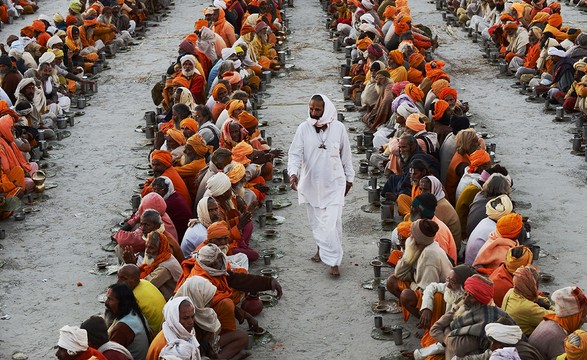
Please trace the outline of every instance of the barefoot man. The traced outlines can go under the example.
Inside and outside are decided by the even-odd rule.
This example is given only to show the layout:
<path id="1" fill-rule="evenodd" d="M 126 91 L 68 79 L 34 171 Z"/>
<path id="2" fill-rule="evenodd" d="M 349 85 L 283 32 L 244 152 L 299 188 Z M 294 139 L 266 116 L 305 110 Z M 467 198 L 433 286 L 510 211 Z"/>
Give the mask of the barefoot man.
<path id="1" fill-rule="evenodd" d="M 342 210 L 344 203 L 344 197 L 351 188 L 355 173 L 352 166 L 351 150 L 345 126 L 337 120 L 337 112 L 332 102 L 325 95 L 313 95 L 309 104 L 309 118 L 299 125 L 289 150 L 288 172 L 290 176 L 290 184 L 292 189 L 298 192 L 299 204 L 305 204 L 314 239 L 317 244 L 318 250 L 315 256 L 311 258 L 314 262 L 323 262 L 331 267 L 329 274 L 336 278 L 340 275 L 339 270 L 343 255 L 342 240 Z"/>

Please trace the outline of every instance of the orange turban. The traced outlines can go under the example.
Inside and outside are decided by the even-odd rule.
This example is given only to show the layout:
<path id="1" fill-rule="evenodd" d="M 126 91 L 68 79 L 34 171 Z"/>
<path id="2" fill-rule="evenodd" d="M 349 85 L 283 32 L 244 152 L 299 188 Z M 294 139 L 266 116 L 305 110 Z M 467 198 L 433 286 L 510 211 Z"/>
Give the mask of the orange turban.
<path id="1" fill-rule="evenodd" d="M 243 111 L 238 117 L 238 121 L 245 129 L 249 129 L 257 126 L 258 125 L 258 121 L 256 117 L 245 111 Z"/>
<path id="2" fill-rule="evenodd" d="M 238 109 L 244 110 L 245 108 L 244 102 L 240 100 L 231 100 L 226 103 L 225 107 L 227 110 L 229 117 L 233 117 L 233 112 Z"/>
<path id="3" fill-rule="evenodd" d="M 366 37 L 363 38 L 358 40 L 357 39 L 356 45 L 359 50 L 363 51 L 367 50 L 367 49 L 373 42 L 370 38 Z"/>
<path id="4" fill-rule="evenodd" d="M 408 14 L 403 14 L 398 17 L 394 20 L 395 30 L 396 35 L 400 35 L 409 30 L 410 30 L 410 24 L 407 24 L 412 20 L 411 16 L 407 15 Z"/>
<path id="5" fill-rule="evenodd" d="M 196 21 L 194 25 L 195 30 L 200 30 L 204 27 L 207 27 L 208 25 L 208 21 L 204 19 L 200 19 Z"/>
<path id="6" fill-rule="evenodd" d="M 396 64 L 402 66 L 404 62 L 404 57 L 402 52 L 396 49 L 397 50 L 392 50 L 389 54 L 389 58 L 393 60 Z"/>
<path id="7" fill-rule="evenodd" d="M 158 161 L 168 168 L 172 166 L 172 156 L 170 152 L 165 150 L 156 150 L 152 152 L 151 157 L 152 161 Z"/>
<path id="8" fill-rule="evenodd" d="M 383 13 L 383 17 L 386 19 L 393 19 L 395 15 L 396 7 L 389 5 L 387 5 Z"/>
<path id="9" fill-rule="evenodd" d="M 412 223 L 411 221 L 403 221 L 398 224 L 397 229 L 398 234 L 404 238 L 408 238 L 410 235 L 410 231 Z"/>
<path id="10" fill-rule="evenodd" d="M 203 156 L 208 153 L 210 149 L 209 148 L 203 138 L 200 134 L 195 134 L 193 135 L 187 139 L 187 145 L 191 146 L 198 155 Z"/>
<path id="11" fill-rule="evenodd" d="M 147 276 L 152 272 L 163 262 L 171 258 L 172 254 L 168 238 L 162 233 L 152 232 L 147 235 L 149 240 L 156 234 L 158 235 L 159 239 L 159 243 L 158 254 L 155 259 L 154 262 L 148 265 L 145 263 L 141 264 L 139 268 L 141 272 L 140 277 L 143 278 Z"/>
<path id="12" fill-rule="evenodd" d="M 434 109 L 432 117 L 432 119 L 437 121 L 441 119 L 444 115 L 444 114 L 449 107 L 449 105 L 446 101 L 442 100 L 439 100 L 434 103 Z"/>
<path id="13" fill-rule="evenodd" d="M 31 27 L 36 31 L 39 32 L 45 32 L 46 27 L 45 26 L 44 22 L 40 20 L 34 20 L 32 23 Z"/>
<path id="14" fill-rule="evenodd" d="M 442 88 L 437 95 L 441 100 L 446 100 L 446 99 L 450 94 L 456 101 L 457 99 L 457 93 L 456 89 L 448 87 L 444 87 L 446 88 Z"/>
<path id="15" fill-rule="evenodd" d="M 233 185 L 237 183 L 242 180 L 245 175 L 245 168 L 243 164 L 236 162 L 234 162 L 228 166 L 232 166 L 232 170 L 231 168 L 226 174 L 230 180 Z"/>
<path id="16" fill-rule="evenodd" d="M 556 13 L 551 15 L 550 15 L 548 19 L 548 24 L 556 28 L 559 28 L 562 24 L 562 18 L 560 14 Z"/>
<path id="17" fill-rule="evenodd" d="M 420 119 L 420 115 L 419 113 L 415 113 L 409 115 L 406 120 L 405 126 L 412 130 L 416 132 L 419 132 L 425 130 L 426 126 L 426 124 Z"/>
<path id="18" fill-rule="evenodd" d="M 170 136 L 171 138 L 177 142 L 180 146 L 186 144 L 186 139 L 182 131 L 174 128 L 172 128 L 167 131 L 166 135 Z"/>
<path id="19" fill-rule="evenodd" d="M 510 15 L 506 13 L 502 13 L 500 18 L 501 22 L 512 22 L 516 20 Z"/>
<path id="20" fill-rule="evenodd" d="M 510 21 L 510 22 L 505 23 L 503 27 L 504 30 L 516 29 L 518 28 L 518 24 L 515 22 Z"/>
<path id="21" fill-rule="evenodd" d="M 83 25 L 87 27 L 95 26 L 97 23 L 97 19 L 95 18 L 88 18 L 83 21 Z"/>
<path id="22" fill-rule="evenodd" d="M 424 99 L 424 94 L 423 92 L 419 87 L 412 83 L 409 83 L 404 89 L 404 93 L 410 97 L 414 102 L 418 102 Z"/>
<path id="23" fill-rule="evenodd" d="M 553 12 L 560 12 L 561 8 L 561 7 L 560 3 L 556 2 L 553 2 L 548 6 L 551 10 Z"/>
<path id="24" fill-rule="evenodd" d="M 438 97 L 439 97 L 439 93 L 441 90 L 450 86 L 450 84 L 447 80 L 443 79 L 439 79 L 439 80 L 434 81 L 431 87 L 432 92 Z"/>
<path id="25" fill-rule="evenodd" d="M 395 3 L 397 7 L 402 7 L 406 6 L 407 8 L 408 4 L 408 1 L 406 0 L 396 0 Z"/>
<path id="26" fill-rule="evenodd" d="M 415 53 L 411 55 L 409 59 L 409 64 L 411 68 L 415 68 L 419 66 L 425 59 L 423 55 L 419 53 Z"/>
<path id="27" fill-rule="evenodd" d="M 233 161 L 240 163 L 244 165 L 247 165 L 251 163 L 251 161 L 247 156 L 253 153 L 253 147 L 245 141 L 242 141 L 232 148 L 232 157 Z"/>
<path id="28" fill-rule="evenodd" d="M 184 127 L 186 127 L 196 133 L 198 132 L 199 126 L 197 122 L 194 119 L 190 118 L 184 118 L 180 123 L 180 129 Z"/>
<path id="29" fill-rule="evenodd" d="M 225 221 L 218 221 L 213 223 L 208 227 L 207 232 L 207 240 L 217 239 L 220 238 L 227 237 L 231 234 L 230 233 L 228 225 Z"/>
<path id="30" fill-rule="evenodd" d="M 428 63 L 426 63 L 425 67 L 426 73 L 426 77 L 430 79 L 433 83 L 438 80 L 441 79 L 445 79 L 450 82 L 450 78 L 442 69 L 445 64 L 443 61 L 435 60 Z"/>
<path id="31" fill-rule="evenodd" d="M 224 89 L 227 93 L 228 91 L 228 90 L 224 84 L 217 84 L 212 90 L 212 95 L 214 99 L 214 100 L 218 101 L 220 100 L 218 97 L 221 90 Z"/>
<path id="32" fill-rule="evenodd" d="M 572 333 L 567 336 L 564 343 L 564 347 L 566 355 L 566 360 L 579 360 L 584 359 L 587 352 L 587 333 L 579 328 Z"/>
<path id="33" fill-rule="evenodd" d="M 538 22 L 539 23 L 547 23 L 550 15 L 548 13 L 544 12 L 538 12 L 534 17 L 532 20 L 532 23 Z"/>
<path id="34" fill-rule="evenodd" d="M 489 162 L 490 162 L 490 155 L 484 150 L 480 149 L 475 151 L 470 155 L 468 155 L 469 161 L 470 161 L 469 168 L 469 173 L 472 173 L 476 171 L 478 167 Z"/>
<path id="35" fill-rule="evenodd" d="M 26 26 L 22 28 L 20 32 L 24 35 L 30 38 L 34 37 L 34 28 L 31 26 Z"/>
<path id="36" fill-rule="evenodd" d="M 509 214 L 504 216 L 497 221 L 496 229 L 502 237 L 509 239 L 516 239 L 523 227 L 523 223 L 522 216 L 518 214 L 514 213 Z"/>
<path id="37" fill-rule="evenodd" d="M 242 81 L 242 78 L 238 72 L 234 71 L 227 71 L 222 74 L 222 79 L 229 81 L 230 84 L 233 85 L 237 84 Z"/>
<path id="38" fill-rule="evenodd" d="M 190 83 L 185 77 L 181 76 L 182 77 L 175 77 L 172 81 L 172 85 L 178 85 L 185 88 L 189 89 L 190 85 Z"/>
<path id="39" fill-rule="evenodd" d="M 254 33 L 255 31 L 254 27 L 250 25 L 248 23 L 244 23 L 241 28 L 240 33 L 241 36 L 245 35 L 249 33 Z"/>

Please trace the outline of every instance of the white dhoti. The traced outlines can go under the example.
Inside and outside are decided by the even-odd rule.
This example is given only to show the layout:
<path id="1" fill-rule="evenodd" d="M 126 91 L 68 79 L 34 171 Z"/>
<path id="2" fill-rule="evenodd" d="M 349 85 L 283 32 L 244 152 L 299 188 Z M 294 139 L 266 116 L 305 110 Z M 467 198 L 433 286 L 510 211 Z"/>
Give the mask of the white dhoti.
<path id="1" fill-rule="evenodd" d="M 343 207 L 336 205 L 325 208 L 318 208 L 306 203 L 307 214 L 312 231 L 313 237 L 317 244 L 322 262 L 330 266 L 340 266 L 343 257 L 342 236 L 342 211 Z"/>

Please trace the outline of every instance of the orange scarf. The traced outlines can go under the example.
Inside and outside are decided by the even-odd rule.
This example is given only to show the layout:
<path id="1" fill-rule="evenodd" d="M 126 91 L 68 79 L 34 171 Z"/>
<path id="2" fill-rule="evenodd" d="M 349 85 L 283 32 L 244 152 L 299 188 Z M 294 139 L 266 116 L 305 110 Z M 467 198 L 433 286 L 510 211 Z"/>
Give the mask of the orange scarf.
<path id="1" fill-rule="evenodd" d="M 544 319 L 549 320 L 555 321 L 565 330 L 568 335 L 573 332 L 579 328 L 583 314 L 582 310 L 581 312 L 577 313 L 577 314 L 565 317 L 559 317 L 555 314 L 548 314 L 544 316 Z"/>
<path id="2" fill-rule="evenodd" d="M 160 239 L 159 244 L 159 251 L 157 256 L 152 264 L 148 265 L 143 263 L 139 266 L 141 272 L 140 277 L 144 278 L 152 272 L 163 262 L 171 258 L 172 257 L 169 241 L 166 236 L 162 233 L 157 233 Z M 153 236 L 154 232 L 152 232 L 148 236 L 148 240 Z"/>

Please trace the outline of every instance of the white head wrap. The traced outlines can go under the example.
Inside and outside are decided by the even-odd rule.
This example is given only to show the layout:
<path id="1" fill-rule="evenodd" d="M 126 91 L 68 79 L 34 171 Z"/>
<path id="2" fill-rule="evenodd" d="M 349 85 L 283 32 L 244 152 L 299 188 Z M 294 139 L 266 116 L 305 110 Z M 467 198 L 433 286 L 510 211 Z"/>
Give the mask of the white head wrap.
<path id="1" fill-rule="evenodd" d="M 163 196 L 163 199 L 166 200 L 172 195 L 176 192 L 175 191 L 173 183 L 169 178 L 164 176 L 160 176 L 165 182 L 166 186 L 167 184 L 168 189 L 167 193 Z"/>
<path id="2" fill-rule="evenodd" d="M 566 52 L 562 50 L 560 50 L 555 47 L 550 47 L 548 50 L 548 55 L 562 57 L 562 58 L 566 57 Z"/>
<path id="3" fill-rule="evenodd" d="M 361 3 L 362 6 L 367 10 L 372 10 L 374 6 L 372 2 L 369 0 L 362 0 Z"/>
<path id="4" fill-rule="evenodd" d="M 215 6 L 213 7 L 221 8 L 225 10 L 226 10 L 227 6 L 224 0 L 214 0 L 213 5 Z"/>
<path id="5" fill-rule="evenodd" d="M 69 354 L 71 355 L 83 352 L 88 349 L 88 339 L 86 330 L 80 328 L 76 326 L 70 326 L 66 325 L 60 329 L 60 334 L 59 339 L 57 345 L 62 348 L 68 351 Z"/>
<path id="6" fill-rule="evenodd" d="M 222 195 L 228 191 L 231 187 L 231 183 L 229 178 L 226 174 L 222 173 L 217 173 L 208 179 L 206 185 L 206 189 L 207 189 L 206 193 L 213 197 Z"/>
<path id="7" fill-rule="evenodd" d="M 220 276 L 228 274 L 226 270 L 228 261 L 225 254 L 222 251 L 216 244 L 211 244 L 211 243 L 204 246 L 197 251 L 195 255 L 196 262 L 211 276 Z M 215 262 L 219 255 L 222 255 L 223 263 L 219 269 L 213 268 L 210 266 Z"/>
<path id="8" fill-rule="evenodd" d="M 518 325 L 512 325 L 510 326 L 497 323 L 490 323 L 485 326 L 486 337 L 490 337 L 494 340 L 503 344 L 514 345 L 518 343 L 522 337 L 523 334 L 522 331 Z"/>
<path id="9" fill-rule="evenodd" d="M 55 45 L 63 42 L 59 36 L 55 35 L 53 35 L 47 42 L 47 48 L 51 48 Z"/>
<path id="10" fill-rule="evenodd" d="M 236 55 L 236 52 L 234 48 L 228 48 L 228 47 L 221 50 L 221 55 L 223 60 L 227 60 L 230 56 L 235 55 Z"/>
<path id="11" fill-rule="evenodd" d="M 324 110 L 323 114 L 320 119 L 317 120 L 312 118 L 311 117 L 308 109 L 308 121 L 313 125 L 323 125 L 328 124 L 332 122 L 337 119 L 337 111 L 333 103 L 329 99 L 329 98 L 324 95 L 320 94 L 316 94 L 311 97 L 318 95 L 323 99 L 324 103 Z"/>
<path id="12" fill-rule="evenodd" d="M 55 59 L 56 55 L 52 52 L 46 51 L 39 59 L 39 65 L 45 63 L 52 63 Z"/>
<path id="13" fill-rule="evenodd" d="M 181 287 L 177 290 L 176 296 L 188 296 L 195 308 L 195 320 L 197 324 L 202 330 L 216 334 L 220 331 L 221 325 L 214 310 L 206 305 L 213 299 L 217 289 L 209 280 L 199 276 L 194 276 L 187 279 Z"/>
<path id="14" fill-rule="evenodd" d="M 196 48 L 201 51 L 212 60 L 210 61 L 214 62 L 217 60 L 217 55 L 215 49 L 215 34 L 212 30 L 207 27 L 203 27 L 200 31 L 200 35 L 196 43 Z"/>
<path id="15" fill-rule="evenodd" d="M 186 61 L 190 61 L 194 66 L 194 68 L 197 62 L 196 59 L 193 55 L 189 55 L 189 54 L 181 57 L 180 62 L 182 66 Z"/>
<path id="16" fill-rule="evenodd" d="M 162 328 L 167 344 L 161 351 L 160 356 L 172 355 L 183 359 L 200 359 L 199 344 L 195 336 L 195 331 L 188 332 L 180 322 L 180 315 L 179 307 L 182 302 L 187 301 L 193 306 L 193 304 L 189 297 L 181 296 L 172 298 L 163 308 L 164 321 Z"/>
<path id="17" fill-rule="evenodd" d="M 559 289 L 552 293 L 552 300 L 555 305 L 555 312 L 558 317 L 566 317 L 577 314 L 582 310 L 585 305 L 585 296 L 579 287 L 566 287 L 565 288 Z"/>
<path id="18" fill-rule="evenodd" d="M 408 101 L 403 101 L 398 107 L 396 111 L 398 115 L 402 116 L 405 120 L 406 119 L 412 114 L 416 114 L 420 112 L 419 110 L 413 103 Z"/>
<path id="19" fill-rule="evenodd" d="M 360 18 L 361 23 L 362 22 L 366 22 L 374 26 L 375 20 L 372 14 L 366 13 L 367 14 L 363 14 Z"/>
<path id="20" fill-rule="evenodd" d="M 207 227 L 212 223 L 208 210 L 208 202 L 210 198 L 210 196 L 205 196 L 198 202 L 197 207 L 197 216 L 199 221 L 206 227 Z"/>
<path id="21" fill-rule="evenodd" d="M 50 26 L 51 25 L 54 25 L 54 23 L 53 19 L 49 16 L 45 14 L 40 14 L 38 18 L 38 20 L 43 20 L 48 22 Z"/>
<path id="22" fill-rule="evenodd" d="M 431 184 L 431 192 L 435 197 L 437 201 L 442 200 L 440 199 L 445 198 L 445 194 L 442 187 L 442 184 L 439 179 L 434 176 L 426 176 L 424 177 L 428 178 Z"/>
<path id="23" fill-rule="evenodd" d="M 15 92 L 15 97 L 17 97 L 18 98 L 20 93 L 22 89 L 31 84 L 35 84 L 35 80 L 32 78 L 23 78 L 18 84 L 16 89 Z"/>
<path id="24" fill-rule="evenodd" d="M 491 219 L 495 221 L 499 220 L 502 217 L 509 214 L 513 211 L 513 205 L 508 195 L 504 194 L 488 201 L 486 205 L 486 215 Z M 499 200 L 501 202 L 494 207 L 492 203 Z"/>

